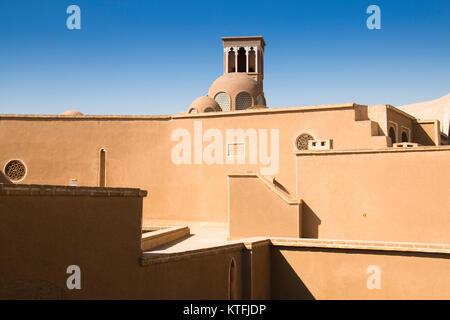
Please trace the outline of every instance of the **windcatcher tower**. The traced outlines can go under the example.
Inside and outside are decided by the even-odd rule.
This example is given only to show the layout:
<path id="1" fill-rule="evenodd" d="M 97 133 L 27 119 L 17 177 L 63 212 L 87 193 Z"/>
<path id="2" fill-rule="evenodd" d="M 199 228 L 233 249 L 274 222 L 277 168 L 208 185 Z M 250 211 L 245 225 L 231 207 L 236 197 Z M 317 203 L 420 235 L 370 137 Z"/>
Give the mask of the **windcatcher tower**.
<path id="1" fill-rule="evenodd" d="M 215 112 L 230 112 L 251 109 L 256 109 L 267 108 L 267 105 L 263 90 L 264 68 L 264 53 L 265 43 L 262 36 L 249 36 L 245 37 L 222 37 L 224 52 L 224 73 L 212 83 L 206 96 L 199 97 L 192 102 L 187 112 L 192 113 Z"/>
<path id="2" fill-rule="evenodd" d="M 224 52 L 224 74 L 231 73 L 245 73 L 258 82 L 258 84 L 262 90 L 264 75 L 264 54 L 265 42 L 262 36 L 247 36 L 245 37 L 222 37 Z"/>

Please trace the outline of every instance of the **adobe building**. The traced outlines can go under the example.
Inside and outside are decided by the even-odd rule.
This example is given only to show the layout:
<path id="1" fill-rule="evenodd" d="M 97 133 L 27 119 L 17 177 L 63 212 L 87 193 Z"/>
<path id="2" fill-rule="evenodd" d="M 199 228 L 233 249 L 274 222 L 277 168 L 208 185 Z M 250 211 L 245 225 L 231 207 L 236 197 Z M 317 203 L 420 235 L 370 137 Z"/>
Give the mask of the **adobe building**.
<path id="1" fill-rule="evenodd" d="M 86 115 L 74 110 L 57 115 L 0 115 L 0 197 L 0 298 L 117 299 L 121 298 L 166 299 L 450 299 L 450 201 L 448 183 L 450 179 L 450 150 L 448 134 L 437 119 L 420 119 L 390 105 L 363 105 L 354 103 L 276 108 L 269 108 L 263 91 L 265 39 L 257 37 L 222 37 L 224 49 L 224 73 L 210 85 L 207 96 L 200 97 L 178 114 L 158 116 L 138 116 Z M 75 264 L 81 269 L 82 289 L 68 289 L 66 268 Z"/>

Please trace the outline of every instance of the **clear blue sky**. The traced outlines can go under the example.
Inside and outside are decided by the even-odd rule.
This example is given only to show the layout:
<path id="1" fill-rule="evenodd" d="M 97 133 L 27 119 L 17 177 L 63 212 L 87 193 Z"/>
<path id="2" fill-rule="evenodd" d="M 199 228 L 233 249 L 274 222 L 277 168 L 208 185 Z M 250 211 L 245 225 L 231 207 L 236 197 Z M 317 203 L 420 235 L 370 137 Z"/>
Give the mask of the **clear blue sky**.
<path id="1" fill-rule="evenodd" d="M 169 114 L 184 111 L 196 97 L 206 94 L 210 84 L 223 73 L 221 36 L 263 35 L 267 44 L 265 55 L 265 93 L 269 107 L 277 107 L 352 102 L 367 104 L 386 103 L 400 105 L 434 99 L 450 92 L 450 0 L 444 0 L 354 0 L 336 1 L 316 0 L 302 1 L 230 0 L 226 1 L 72 0 L 42 0 L 38 1 L 0 0 L 0 113 L 58 114 L 68 109 L 77 109 L 86 114 Z M 81 9 L 81 30 L 67 30 L 66 25 L 66 7 L 76 3 Z M 372 4 L 380 5 L 382 30 L 369 30 L 366 26 L 366 8 Z"/>

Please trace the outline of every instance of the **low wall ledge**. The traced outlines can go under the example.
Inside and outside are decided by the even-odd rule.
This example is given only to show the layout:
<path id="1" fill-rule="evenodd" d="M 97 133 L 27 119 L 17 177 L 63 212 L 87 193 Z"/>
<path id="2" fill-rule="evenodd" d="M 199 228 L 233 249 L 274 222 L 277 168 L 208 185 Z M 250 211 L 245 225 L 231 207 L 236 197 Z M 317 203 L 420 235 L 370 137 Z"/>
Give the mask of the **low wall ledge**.
<path id="1" fill-rule="evenodd" d="M 239 241 L 235 241 L 230 244 L 217 245 L 217 246 L 185 251 L 179 252 L 170 253 L 146 252 L 142 253 L 140 260 L 140 265 L 143 267 L 151 265 L 171 262 L 211 255 L 237 251 L 246 249 L 243 243 Z"/>
<path id="2" fill-rule="evenodd" d="M 295 151 L 296 156 L 309 156 L 332 155 L 359 154 L 366 154 L 389 153 L 414 152 L 429 152 L 450 151 L 450 146 L 420 146 L 422 147 L 402 148 L 395 148 L 373 149 L 361 149 L 339 150 L 328 150 L 306 151 Z"/>
<path id="3" fill-rule="evenodd" d="M 424 243 L 396 242 L 374 241 L 341 240 L 309 239 L 301 238 L 303 239 L 293 238 L 270 238 L 272 245 L 280 247 L 299 247 L 333 249 L 345 249 L 362 250 L 385 251 L 410 252 L 425 253 L 433 253 L 450 254 L 450 244 Z"/>
<path id="4" fill-rule="evenodd" d="M 120 188 L 98 187 L 89 187 L 67 186 L 54 185 L 14 184 L 0 184 L 0 196 L 6 196 L 4 195 L 15 196 L 80 196 L 103 197 L 147 197 L 147 191 L 136 188 Z"/>
<path id="5" fill-rule="evenodd" d="M 228 174 L 229 179 L 230 178 L 257 178 L 263 183 L 273 192 L 289 205 L 294 205 L 298 206 L 302 204 L 302 199 L 292 197 L 282 191 L 277 189 L 268 179 L 261 175 L 257 173 L 253 173 L 247 172 L 249 173 L 232 173 Z"/>
<path id="6" fill-rule="evenodd" d="M 260 114 L 292 113 L 299 112 L 331 111 L 336 110 L 342 110 L 351 109 L 358 105 L 354 103 L 344 103 L 340 104 L 319 105 L 305 106 L 282 107 L 276 108 L 252 109 L 240 110 L 236 110 L 232 112 L 222 112 L 200 113 L 195 114 L 187 113 L 172 115 L 172 119 L 196 118 L 217 117 L 227 117 L 242 116 Z"/>
<path id="7" fill-rule="evenodd" d="M 94 120 L 105 120 L 103 121 L 112 120 L 170 120 L 172 117 L 169 115 L 44 115 L 22 114 L 0 114 L 0 120 L 75 120 L 79 121 Z"/>

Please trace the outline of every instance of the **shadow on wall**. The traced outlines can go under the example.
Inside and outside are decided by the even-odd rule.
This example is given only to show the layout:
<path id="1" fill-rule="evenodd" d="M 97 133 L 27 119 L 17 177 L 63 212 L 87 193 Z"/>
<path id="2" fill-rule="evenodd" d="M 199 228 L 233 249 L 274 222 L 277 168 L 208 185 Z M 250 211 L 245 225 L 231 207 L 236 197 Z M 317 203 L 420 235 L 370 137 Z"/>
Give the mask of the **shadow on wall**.
<path id="1" fill-rule="evenodd" d="M 288 300 L 316 300 L 312 294 L 295 271 L 287 261 L 279 250 L 272 248 L 271 252 L 272 256 L 271 275 L 272 273 L 271 282 L 271 298 L 275 300 L 279 299 Z"/>
<path id="2" fill-rule="evenodd" d="M 430 136 L 421 125 L 415 125 L 414 128 L 414 142 L 416 142 L 425 146 L 432 146 L 436 145 L 435 141 Z"/>
<path id="3" fill-rule="evenodd" d="M 9 184 L 11 184 L 12 183 L 6 175 L 0 170 L 0 183 Z"/>
<path id="4" fill-rule="evenodd" d="M 273 183 L 275 187 L 281 190 L 287 194 L 290 195 L 289 191 L 279 182 L 277 180 L 273 179 Z"/>
<path id="5" fill-rule="evenodd" d="M 302 238 L 307 238 L 318 239 L 319 235 L 319 225 L 321 224 L 321 220 L 319 218 L 307 204 L 308 203 L 304 202 L 302 204 Z"/>

